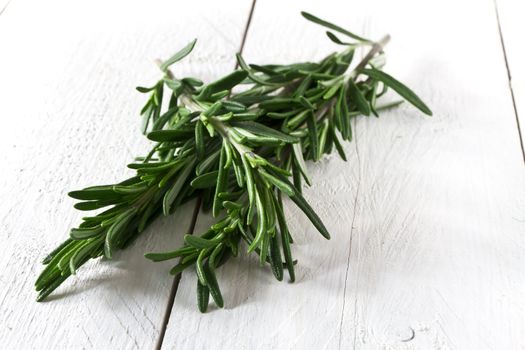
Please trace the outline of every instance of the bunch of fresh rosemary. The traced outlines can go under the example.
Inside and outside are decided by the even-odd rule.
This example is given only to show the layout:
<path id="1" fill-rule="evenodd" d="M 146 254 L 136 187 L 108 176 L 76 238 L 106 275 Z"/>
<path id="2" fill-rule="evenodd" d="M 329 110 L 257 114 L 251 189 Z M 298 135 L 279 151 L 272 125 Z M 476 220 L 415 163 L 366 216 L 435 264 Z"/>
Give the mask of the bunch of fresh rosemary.
<path id="1" fill-rule="evenodd" d="M 289 197 L 305 214 L 324 237 L 329 238 L 329 232 L 301 194 L 302 180 L 310 184 L 304 160 L 317 160 L 334 149 L 345 159 L 341 139 L 348 141 L 352 138 L 351 119 L 359 115 L 376 115 L 380 110 L 397 104 L 378 105 L 377 100 L 390 88 L 427 115 L 431 115 L 429 108 L 408 88 L 381 70 L 384 63 L 383 45 L 388 41 L 388 37 L 377 43 L 363 38 L 335 25 L 303 12 L 305 18 L 348 37 L 351 42 L 345 42 L 328 30 L 327 35 L 334 42 L 343 46 L 344 50 L 329 55 L 318 63 L 305 62 L 286 65 L 249 65 L 237 54 L 239 69 L 216 81 L 206 84 L 195 78 L 178 79 L 167 68 L 190 53 L 195 45 L 195 40 L 159 66 L 164 75 L 152 88 L 138 87 L 138 91 L 150 95 L 141 113 L 144 120 L 144 131 L 155 144 L 150 153 L 128 165 L 137 175 L 116 184 L 89 187 L 68 193 L 70 197 L 81 200 L 74 208 L 87 211 L 110 207 L 96 215 L 84 217 L 81 224 L 70 231 L 70 237 L 44 259 L 45 268 L 35 283 L 39 301 L 44 299 L 81 266 L 89 260 L 103 256 L 109 260 L 115 251 L 124 248 L 160 214 L 170 215 L 182 204 L 196 197 L 202 198 L 203 208 L 212 210 L 217 222 L 199 236 L 185 235 L 183 246 L 171 252 L 146 254 L 146 258 L 156 261 L 180 258 L 170 274 L 175 275 L 194 265 L 198 276 L 197 293 L 199 310 L 205 312 L 210 295 L 219 307 L 223 307 L 223 300 L 214 271 L 246 245 L 248 251 L 258 254 L 261 265 L 269 264 L 277 280 L 282 280 L 284 268 L 289 272 L 290 280 L 294 280 L 294 263 L 290 246 L 292 239 L 283 210 L 283 195 Z M 358 47 L 370 47 L 369 52 L 359 64 L 351 65 Z M 231 92 L 237 85 L 242 85 L 241 92 Z"/>

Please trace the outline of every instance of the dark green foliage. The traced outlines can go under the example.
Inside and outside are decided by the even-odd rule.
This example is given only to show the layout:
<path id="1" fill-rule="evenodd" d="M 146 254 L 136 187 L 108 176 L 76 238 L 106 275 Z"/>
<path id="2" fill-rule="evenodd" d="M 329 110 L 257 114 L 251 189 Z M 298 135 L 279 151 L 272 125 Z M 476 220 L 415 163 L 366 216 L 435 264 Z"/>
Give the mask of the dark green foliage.
<path id="1" fill-rule="evenodd" d="M 331 32 L 326 33 L 331 40 L 345 47 L 343 51 L 331 54 L 318 63 L 307 62 L 284 65 L 250 65 L 238 54 L 239 69 L 208 85 L 194 78 L 177 79 L 168 68 L 191 52 L 196 41 L 190 43 L 175 55 L 159 65 L 164 76 L 150 88 L 138 87 L 138 92 L 150 94 L 141 113 L 144 119 L 144 133 L 155 143 L 151 152 L 127 166 L 136 172 L 133 177 L 116 184 L 96 186 L 70 192 L 69 196 L 80 201 L 74 207 L 80 210 L 105 210 L 84 218 L 79 226 L 70 230 L 70 237 L 43 260 L 45 267 L 35 284 L 39 301 L 45 298 L 87 261 L 104 256 L 110 260 L 114 252 L 124 248 L 160 214 L 170 215 L 184 203 L 196 197 L 202 198 L 203 208 L 209 208 L 218 219 L 207 231 L 198 235 L 185 235 L 183 246 L 169 252 L 149 253 L 144 256 L 153 261 L 180 259 L 169 273 L 176 275 L 192 265 L 197 273 L 197 304 L 201 312 L 206 312 L 210 295 L 218 307 L 223 307 L 224 303 L 215 271 L 230 258 L 238 256 L 241 249 L 258 254 L 261 265 L 268 265 L 276 279 L 281 281 L 287 269 L 290 281 L 296 280 L 291 248 L 292 239 L 284 212 L 283 195 L 295 203 L 323 236 L 328 239 L 330 235 L 322 220 L 301 194 L 303 181 L 310 185 L 305 159 L 315 161 L 334 150 L 346 161 L 341 139 L 349 141 L 352 137 L 352 119 L 357 116 L 373 114 L 397 104 L 376 105 L 377 100 L 389 87 L 426 114 L 431 114 L 429 108 L 408 88 L 369 62 L 382 53 L 378 45 L 335 25 L 303 12 L 305 18 L 357 41 L 350 43 L 344 42 Z M 356 70 L 349 70 L 355 51 L 358 47 L 373 48 L 357 66 Z M 240 84 L 244 85 L 242 92 L 231 91 Z M 162 101 L 167 93 L 170 101 Z"/>

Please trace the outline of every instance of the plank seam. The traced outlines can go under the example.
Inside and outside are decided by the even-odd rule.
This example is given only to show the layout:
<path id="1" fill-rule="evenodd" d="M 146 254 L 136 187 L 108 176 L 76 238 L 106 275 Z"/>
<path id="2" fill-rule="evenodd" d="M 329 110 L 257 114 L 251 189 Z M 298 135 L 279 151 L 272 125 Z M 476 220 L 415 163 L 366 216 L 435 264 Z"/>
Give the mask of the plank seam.
<path id="1" fill-rule="evenodd" d="M 11 2 L 13 0 L 8 0 L 8 1 L 0 11 L 0 17 L 3 14 Z"/>
<path id="2" fill-rule="evenodd" d="M 518 113 L 515 96 L 512 84 L 512 78 L 506 50 L 499 14 L 497 0 L 494 0 L 494 4 L 495 12 L 500 40 L 506 68 L 509 88 L 512 100 L 513 106 L 518 132 L 522 154 L 525 163 L 525 150 L 521 128 Z"/>
<path id="3" fill-rule="evenodd" d="M 240 47 L 239 52 L 241 55 L 243 52 L 248 32 L 250 27 L 253 14 L 256 4 L 256 0 L 253 0 L 245 27 Z M 235 69 L 239 68 L 239 63 L 237 62 L 236 61 Z"/>
<path id="4" fill-rule="evenodd" d="M 162 323 L 160 329 L 159 337 L 155 349 L 157 350 L 161 349 L 165 335 L 166 331 L 170 318 L 175 298 L 178 288 L 182 273 L 180 273 L 174 276 L 168 300 L 165 312 Z M 193 234 L 195 228 L 198 215 L 200 211 L 202 201 L 202 197 L 199 196 L 196 201 L 188 231 L 189 234 Z"/>
<path id="5" fill-rule="evenodd" d="M 352 248 L 353 237 L 354 233 L 354 225 L 356 217 L 357 209 L 357 204 L 360 192 L 361 184 L 361 163 L 357 141 L 357 131 L 354 138 L 355 147 L 358 169 L 358 176 L 356 189 L 356 193 L 354 201 L 354 212 L 352 217 L 349 243 L 349 247 L 345 277 L 343 292 L 343 302 L 340 320 L 339 339 L 339 344 L 338 349 L 340 350 L 342 346 L 343 325 L 345 312 L 346 302 L 346 296 L 347 286 Z M 356 336 L 358 332 L 354 331 L 353 347 L 355 348 Z M 355 312 L 354 317 L 354 327 L 357 323 L 357 312 Z M 356 132 L 356 125 L 354 122 L 354 129 Z M 359 277 L 357 275 L 356 279 Z"/>
<path id="6" fill-rule="evenodd" d="M 162 347 L 172 311 L 175 299 L 181 278 L 182 272 L 174 277 L 164 317 L 162 322 L 158 340 L 154 350 L 160 350 Z M 253 0 L 251 6 L 247 21 L 244 30 L 239 51 L 242 54 L 253 15 L 254 10 L 255 8 L 256 0 Z M 196 224 L 197 219 L 200 212 L 202 197 L 199 197 L 195 206 L 192 219 L 189 230 L 189 234 L 193 234 Z M 237 69 L 239 65 L 237 61 L 234 69 Z"/>

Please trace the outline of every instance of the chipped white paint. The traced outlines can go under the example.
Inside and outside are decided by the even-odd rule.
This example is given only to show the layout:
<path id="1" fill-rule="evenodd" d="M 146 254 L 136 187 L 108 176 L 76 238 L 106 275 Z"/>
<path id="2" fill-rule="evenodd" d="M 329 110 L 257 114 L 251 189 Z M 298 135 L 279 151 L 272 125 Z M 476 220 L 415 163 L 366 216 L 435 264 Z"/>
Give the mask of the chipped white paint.
<path id="1" fill-rule="evenodd" d="M 202 315 L 197 311 L 194 273 L 183 274 L 164 340 L 164 347 L 179 349 L 318 349 L 512 349 L 525 347 L 525 260 L 525 172 L 492 0 L 396 1 L 292 1 L 262 0 L 257 3 L 244 54 L 248 62 L 287 62 L 317 59 L 335 48 L 326 38 L 322 29 L 299 18 L 299 10 L 307 10 L 374 38 L 390 33 L 387 70 L 414 88 L 434 110 L 434 118 L 426 118 L 406 105 L 379 118 L 360 119 L 354 124 L 355 141 L 345 146 L 349 160 L 345 164 L 334 154 L 309 167 L 316 184 L 305 193 L 332 233 L 332 241 L 324 241 L 293 203 L 286 207 L 295 240 L 294 254 L 299 260 L 296 283 L 279 282 L 251 256 L 244 256 L 220 269 L 219 278 L 227 307 Z M 122 178 L 122 165 L 148 148 L 139 132 L 137 112 L 143 99 L 130 97 L 135 85 L 154 81 L 159 76 L 151 60 L 165 56 L 197 35 L 200 41 L 194 54 L 177 66 L 177 72 L 211 79 L 233 68 L 233 54 L 239 47 L 250 4 L 208 1 L 86 2 L 14 0 L 0 17 L 0 108 L 1 114 L 0 243 L 0 336 L 3 348 L 152 348 L 157 340 L 171 284 L 167 271 L 170 264 L 152 264 L 142 258 L 142 250 L 158 250 L 177 245 L 188 224 L 191 207 L 159 222 L 135 244 L 142 247 L 120 254 L 118 261 L 89 264 L 48 303 L 34 304 L 32 284 L 41 267 L 36 263 L 79 219 L 65 195 L 69 189 Z M 515 1 L 497 0 L 519 109 L 522 100 L 519 25 Z M 197 223 L 197 233 L 211 222 L 203 215 Z"/>
<path id="2" fill-rule="evenodd" d="M 0 247 L 0 337 L 3 349 L 90 349 L 152 349 L 157 340 L 172 283 L 167 271 L 171 264 L 154 264 L 143 258 L 144 251 L 158 251 L 180 243 L 182 235 L 187 229 L 192 209 L 188 206 L 172 217 L 155 223 L 131 249 L 118 255 L 116 261 L 90 263 L 61 287 L 49 302 L 36 304 L 33 283 L 41 268 L 39 260 L 67 235 L 69 228 L 77 223 L 81 214 L 72 209 L 73 201 L 66 197 L 66 191 L 95 183 L 116 181 L 126 176 L 125 164 L 149 149 L 148 143 L 140 133 L 138 112 L 145 97 L 134 91 L 136 85 L 154 83 L 160 74 L 153 61 L 156 57 L 166 57 L 197 36 L 200 40 L 193 54 L 174 69 L 177 74 L 197 76 L 210 80 L 228 72 L 234 64 L 234 55 L 240 44 L 251 4 L 231 5 L 199 0 L 188 2 L 160 1 L 141 2 L 125 1 L 40 1 L 12 0 L 8 8 L 0 17 L 0 106 L 2 125 L 0 132 L 1 175 L 0 182 Z"/>
<path id="3" fill-rule="evenodd" d="M 288 212 L 296 242 L 294 252 L 299 261 L 297 284 L 275 281 L 269 269 L 261 270 L 253 257 L 244 257 L 223 267 L 219 279 L 224 292 L 226 310 L 214 310 L 203 316 L 195 308 L 195 275 L 183 274 L 164 344 L 166 348 L 216 349 L 223 348 L 248 349 L 507 349 L 524 347 L 525 310 L 525 173 L 492 1 L 355 1 L 345 4 L 335 1 L 306 1 L 288 3 L 275 0 L 257 2 L 244 53 L 246 60 L 254 62 L 288 62 L 322 57 L 332 47 L 321 29 L 306 23 L 297 15 L 302 8 L 377 39 L 387 32 L 394 38 L 389 46 L 387 70 L 410 85 L 429 103 L 436 115 L 429 119 L 406 105 L 379 118 L 359 119 L 355 125 L 356 141 L 346 147 L 350 159 L 346 164 L 333 156 L 310 167 L 315 185 L 305 193 L 332 233 L 332 241 L 323 241 L 303 215 L 290 204 Z"/>

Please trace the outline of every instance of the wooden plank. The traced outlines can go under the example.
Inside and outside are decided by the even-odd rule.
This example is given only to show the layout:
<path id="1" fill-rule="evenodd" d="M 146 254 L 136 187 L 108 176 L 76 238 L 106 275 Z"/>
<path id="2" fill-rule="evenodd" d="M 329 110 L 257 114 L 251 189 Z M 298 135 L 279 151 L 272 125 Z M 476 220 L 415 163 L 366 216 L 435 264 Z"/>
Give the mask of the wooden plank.
<path id="1" fill-rule="evenodd" d="M 525 67 L 522 62 L 525 62 L 525 48 L 522 42 L 522 35 L 525 31 L 525 24 L 522 19 L 523 11 L 523 4 L 512 0 L 499 0 L 495 2 L 497 8 L 501 33 L 509 72 L 509 83 L 512 90 L 515 107 L 516 116 L 521 130 L 522 144 L 522 150 L 524 145 L 525 119 Z M 525 150 L 524 152 L 524 161 L 525 159 Z"/>
<path id="2" fill-rule="evenodd" d="M 191 272 L 183 275 L 166 335 L 165 348 L 237 348 L 241 349 L 338 348 L 376 349 L 515 348 L 523 345 L 524 312 L 525 266 L 522 253 L 525 246 L 524 194 L 525 181 L 519 143 L 492 1 L 457 1 L 421 2 L 417 0 L 352 2 L 341 3 L 336 1 L 284 3 L 276 1 L 257 2 L 244 53 L 248 61 L 262 63 L 318 59 L 334 47 L 326 40 L 323 29 L 305 23 L 297 14 L 304 9 L 374 38 L 390 33 L 394 39 L 388 49 L 388 71 L 413 87 L 434 110 L 434 118 L 427 119 L 406 105 L 379 118 L 359 119 L 355 126 L 357 143 L 345 146 L 350 159 L 344 164 L 335 155 L 309 167 L 316 184 L 305 193 L 332 233 L 332 241 L 323 241 L 303 216 L 291 205 L 288 212 L 296 241 L 294 252 L 298 260 L 298 282 L 294 285 L 276 282 L 268 269 L 261 270 L 253 257 L 244 257 L 220 269 L 219 282 L 224 292 L 226 307 L 201 316 L 195 306 L 195 276 Z M 410 11 L 409 17 L 399 9 Z"/>
<path id="3" fill-rule="evenodd" d="M 90 263 L 60 289 L 50 302 L 36 304 L 33 284 L 41 268 L 39 261 L 66 236 L 69 228 L 77 223 L 81 214 L 72 210 L 72 200 L 66 199 L 67 191 L 96 183 L 117 181 L 126 177 L 125 164 L 149 149 L 150 145 L 139 132 L 140 122 L 138 112 L 145 98 L 133 90 L 136 85 L 154 83 L 161 75 L 152 60 L 167 57 L 195 37 L 201 39 L 193 54 L 174 68 L 176 74 L 198 76 L 208 80 L 214 79 L 230 70 L 235 61 L 233 56 L 240 46 L 250 4 L 233 5 L 201 0 L 188 2 L 158 1 L 153 3 L 88 1 L 84 2 L 15 0 L 0 18 L 0 77 L 2 127 L 0 131 L 0 151 L 2 162 L 0 185 L 0 239 L 2 250 L 0 260 L 0 336 L 3 348 L 141 348 L 153 348 L 157 340 L 172 282 L 168 272 L 170 264 L 154 264 L 143 258 L 143 252 L 163 250 L 167 245 L 178 245 L 188 226 L 192 211 L 191 204 L 170 218 L 159 220 L 135 243 L 135 247 L 118 255 L 116 261 Z"/>
<path id="4" fill-rule="evenodd" d="M 424 121 L 413 109 L 405 108 L 385 116 L 379 123 L 363 119 L 358 127 L 358 147 L 361 159 L 361 195 L 357 207 L 354 242 L 350 261 L 345 305 L 350 312 L 343 315 L 341 344 L 365 348 L 389 347 L 402 349 L 463 348 L 488 349 L 519 348 L 525 346 L 522 330 L 525 326 L 523 291 L 525 287 L 525 268 L 523 255 L 525 224 L 525 179 L 519 140 L 499 37 L 493 1 L 456 1 L 425 3 L 410 1 L 393 4 L 378 0 L 370 3 L 370 13 L 376 14 L 370 32 L 377 35 L 390 27 L 393 38 L 388 69 L 411 85 L 427 99 L 436 116 Z M 402 25 L 390 15 L 398 6 L 413 9 L 410 25 Z M 446 26 L 440 25 L 446 17 Z"/>

